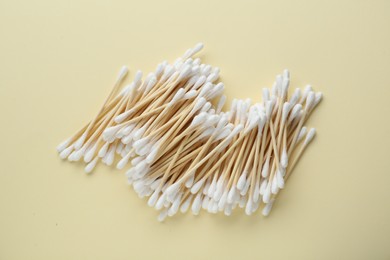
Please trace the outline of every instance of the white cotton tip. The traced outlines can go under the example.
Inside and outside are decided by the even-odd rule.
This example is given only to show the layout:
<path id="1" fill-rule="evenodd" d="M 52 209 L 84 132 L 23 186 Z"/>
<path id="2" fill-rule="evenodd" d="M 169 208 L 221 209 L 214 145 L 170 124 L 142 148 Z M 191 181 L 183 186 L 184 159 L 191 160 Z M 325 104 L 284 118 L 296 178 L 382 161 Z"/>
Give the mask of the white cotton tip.
<path id="1" fill-rule="evenodd" d="M 116 168 L 119 169 L 123 169 L 125 167 L 129 160 L 130 156 L 127 155 L 121 159 L 117 164 Z"/>
<path id="2" fill-rule="evenodd" d="M 289 102 L 285 102 L 283 105 L 282 114 L 282 121 L 285 122 L 290 111 L 291 107 L 290 103 Z"/>
<path id="3" fill-rule="evenodd" d="M 200 180 L 193 185 L 191 189 L 191 193 L 194 194 L 198 193 L 200 189 L 203 185 L 205 180 L 203 179 Z"/>
<path id="4" fill-rule="evenodd" d="M 88 163 L 89 162 L 92 160 L 95 154 L 98 144 L 97 143 L 93 145 L 91 149 L 88 150 L 85 154 L 84 158 L 84 162 Z"/>
<path id="5" fill-rule="evenodd" d="M 56 148 L 57 152 L 60 153 L 70 145 L 71 139 L 72 138 L 69 138 L 65 140 L 59 144 Z"/>
<path id="6" fill-rule="evenodd" d="M 274 178 L 272 180 L 271 186 L 271 190 L 272 194 L 276 194 L 280 191 L 279 190 L 277 179 L 275 175 Z"/>
<path id="7" fill-rule="evenodd" d="M 147 93 L 156 85 L 157 81 L 157 79 L 155 75 L 153 74 L 151 74 L 151 76 L 148 82 L 147 83 L 145 90 L 146 94 Z"/>
<path id="8" fill-rule="evenodd" d="M 173 202 L 171 207 L 168 211 L 168 215 L 171 216 L 175 215 L 179 209 L 180 204 L 181 200 L 181 194 L 177 196 L 176 197 Z"/>
<path id="9" fill-rule="evenodd" d="M 224 105 L 226 101 L 226 96 L 224 95 L 222 95 L 219 100 L 217 106 L 216 113 L 219 114 L 220 114 Z"/>
<path id="10" fill-rule="evenodd" d="M 217 79 L 218 81 L 219 75 L 218 73 L 212 73 L 207 77 L 206 82 L 210 82 L 212 83 L 216 81 Z"/>
<path id="11" fill-rule="evenodd" d="M 192 198 L 194 196 L 190 195 L 184 202 L 181 206 L 180 208 L 180 212 L 182 213 L 186 213 L 188 210 L 191 204 Z"/>
<path id="12" fill-rule="evenodd" d="M 270 159 L 268 156 L 263 166 L 262 172 L 262 176 L 263 178 L 267 178 L 269 173 L 269 163 Z"/>
<path id="13" fill-rule="evenodd" d="M 201 195 L 202 194 L 198 193 L 194 200 L 191 208 L 194 215 L 198 215 L 201 208 L 202 198 L 201 200 Z"/>
<path id="14" fill-rule="evenodd" d="M 134 166 L 135 167 L 136 166 L 140 163 L 145 160 L 145 157 L 141 156 L 139 157 L 135 157 L 137 158 L 132 159 L 131 163 L 133 167 Z"/>
<path id="15" fill-rule="evenodd" d="M 216 189 L 216 180 L 214 177 L 213 180 L 210 185 L 207 193 L 207 196 L 212 197 L 213 197 Z"/>
<path id="16" fill-rule="evenodd" d="M 276 83 L 273 93 L 276 96 L 281 96 L 282 92 L 283 79 L 282 75 L 278 75 L 276 76 L 276 80 L 275 84 Z"/>
<path id="17" fill-rule="evenodd" d="M 195 174 L 191 174 L 190 177 L 189 176 L 185 183 L 185 187 L 189 188 L 192 187 L 195 177 Z"/>
<path id="18" fill-rule="evenodd" d="M 203 190 L 202 191 L 203 195 L 207 195 L 208 193 L 209 188 L 211 184 L 211 183 L 210 179 L 209 182 L 208 180 L 204 186 L 203 185 Z"/>
<path id="19" fill-rule="evenodd" d="M 86 173 L 91 173 L 95 167 L 97 163 L 99 158 L 97 157 L 95 157 L 92 161 L 88 163 L 84 169 Z"/>
<path id="20" fill-rule="evenodd" d="M 290 122 L 298 116 L 302 109 L 302 105 L 301 104 L 298 104 L 294 105 L 294 106 L 290 114 L 289 120 L 288 121 Z"/>
<path id="21" fill-rule="evenodd" d="M 160 222 L 163 222 L 166 218 L 168 215 L 168 210 L 163 210 L 158 216 L 157 220 Z"/>
<path id="22" fill-rule="evenodd" d="M 193 60 L 193 65 L 195 66 L 196 64 L 198 67 L 201 63 L 201 59 L 199 58 L 197 58 Z"/>
<path id="23" fill-rule="evenodd" d="M 305 100 L 310 92 L 314 91 L 313 90 L 311 86 L 312 85 L 307 85 L 304 90 L 303 93 L 301 100 Z"/>
<path id="24" fill-rule="evenodd" d="M 144 161 L 142 161 L 138 163 L 135 167 L 136 172 L 138 173 L 142 173 L 148 170 L 148 164 Z"/>
<path id="25" fill-rule="evenodd" d="M 222 195 L 218 201 L 218 208 L 219 210 L 223 210 L 224 206 L 225 207 L 227 200 L 228 195 L 228 191 L 226 188 Z"/>
<path id="26" fill-rule="evenodd" d="M 237 184 L 237 189 L 241 191 L 242 190 L 243 190 L 246 183 L 246 175 L 247 175 L 245 171 L 244 171 L 239 178 Z"/>
<path id="27" fill-rule="evenodd" d="M 281 158 L 281 162 L 280 162 L 282 167 L 285 168 L 287 168 L 288 162 L 287 148 L 286 150 L 285 146 L 282 152 Z"/>
<path id="28" fill-rule="evenodd" d="M 248 199 L 245 209 L 245 211 L 246 215 L 250 216 L 252 214 L 253 210 L 253 201 L 250 199 Z"/>
<path id="29" fill-rule="evenodd" d="M 127 174 L 125 174 L 128 179 L 131 180 L 134 178 L 135 172 L 135 168 L 131 168 L 125 173 Z"/>
<path id="30" fill-rule="evenodd" d="M 214 201 L 215 200 L 210 199 L 208 203 L 207 204 L 207 209 L 206 207 L 207 212 L 212 213 L 213 213 Z"/>
<path id="31" fill-rule="evenodd" d="M 246 196 L 247 193 L 249 189 L 249 187 L 251 183 L 249 179 L 245 182 L 244 188 L 241 190 L 240 195 L 242 196 Z"/>
<path id="32" fill-rule="evenodd" d="M 86 149 L 87 148 L 83 147 L 79 150 L 75 151 L 73 155 L 75 156 L 71 159 L 74 161 L 79 161 L 84 154 Z"/>
<path id="33" fill-rule="evenodd" d="M 320 92 L 317 92 L 315 95 L 314 108 L 317 104 L 318 106 L 318 103 L 322 100 L 323 96 L 324 95 Z"/>
<path id="34" fill-rule="evenodd" d="M 297 141 L 299 141 L 297 142 L 301 141 L 306 134 L 307 133 L 307 129 L 306 127 L 302 127 L 298 135 Z"/>
<path id="35" fill-rule="evenodd" d="M 255 187 L 253 191 L 253 202 L 256 203 L 259 201 L 260 189 L 260 181 L 261 180 L 257 179 L 255 185 Z"/>
<path id="36" fill-rule="evenodd" d="M 203 75 L 199 77 L 191 89 L 192 90 L 197 90 L 205 83 L 207 78 L 205 78 L 207 77 Z"/>
<path id="37" fill-rule="evenodd" d="M 205 123 L 206 126 L 212 126 L 212 127 L 219 122 L 220 118 L 220 116 L 214 114 L 210 114 L 212 115 L 209 115 L 206 122 Z"/>
<path id="38" fill-rule="evenodd" d="M 273 108 L 273 104 L 272 101 L 267 101 L 266 104 L 265 108 L 266 110 L 266 116 L 267 120 L 270 120 L 272 113 Z"/>
<path id="39" fill-rule="evenodd" d="M 252 115 L 250 119 L 249 117 L 249 121 L 244 133 L 246 134 L 250 132 L 252 130 L 257 126 L 258 126 L 260 118 L 260 116 L 256 115 L 253 116 Z"/>
<path id="40" fill-rule="evenodd" d="M 198 96 L 201 97 L 206 97 L 206 95 L 210 93 L 214 87 L 214 85 L 212 83 L 208 82 L 200 89 Z"/>
<path id="41" fill-rule="evenodd" d="M 232 138 L 233 137 L 239 133 L 244 129 L 244 126 L 241 124 L 239 124 L 235 126 L 228 137 L 228 138 Z"/>
<path id="42" fill-rule="evenodd" d="M 163 72 L 166 65 L 165 63 L 162 63 L 158 64 L 156 68 L 154 73 L 157 78 L 161 76 L 162 72 Z"/>
<path id="43" fill-rule="evenodd" d="M 214 127 L 210 127 L 206 129 L 202 132 L 202 134 L 197 138 L 200 140 L 204 139 L 205 138 L 210 137 L 215 132 L 215 128 Z"/>
<path id="44" fill-rule="evenodd" d="M 109 143 L 105 143 L 101 148 L 98 153 L 98 156 L 102 158 L 103 157 L 104 157 L 107 152 L 109 145 Z"/>
<path id="45" fill-rule="evenodd" d="M 186 93 L 185 94 L 183 98 L 183 99 L 187 100 L 195 98 L 197 95 L 197 91 L 195 90 L 191 90 Z"/>
<path id="46" fill-rule="evenodd" d="M 127 66 L 122 66 L 119 72 L 117 77 L 117 81 L 120 81 L 121 80 L 127 75 L 129 70 Z"/>
<path id="47" fill-rule="evenodd" d="M 138 129 L 139 130 L 134 131 L 133 137 L 133 141 L 134 139 L 135 141 L 141 139 L 143 135 L 147 129 L 149 125 L 147 124 L 145 124 L 145 125 Z"/>
<path id="48" fill-rule="evenodd" d="M 211 114 L 210 107 L 211 109 L 212 105 L 210 102 L 206 102 L 202 108 L 201 108 L 200 112 L 206 112 L 210 114 Z"/>
<path id="49" fill-rule="evenodd" d="M 284 99 L 287 95 L 290 79 L 289 78 L 289 74 L 288 70 L 285 70 L 283 73 L 282 87 L 281 90 L 282 91 L 281 95 Z"/>
<path id="50" fill-rule="evenodd" d="M 238 101 L 237 99 L 233 99 L 230 107 L 230 114 L 231 118 L 233 115 L 234 117 L 237 111 L 237 107 Z M 229 119 L 231 119 L 230 117 Z"/>
<path id="51" fill-rule="evenodd" d="M 195 75 L 193 76 L 197 78 L 196 79 L 199 77 L 200 71 L 200 67 L 197 65 L 193 65 L 191 69 L 191 75 Z M 190 84 L 190 85 L 194 85 L 192 84 L 194 83 Z M 195 83 L 195 80 L 194 81 Z"/>
<path id="52" fill-rule="evenodd" d="M 180 58 L 177 58 L 173 65 L 176 70 L 179 71 L 181 70 L 184 64 L 183 58 L 179 57 Z"/>
<path id="53" fill-rule="evenodd" d="M 181 70 L 177 80 L 180 81 L 184 80 L 185 79 L 190 75 L 192 71 L 192 67 L 189 65 L 184 65 L 184 68 Z"/>
<path id="54" fill-rule="evenodd" d="M 309 92 L 309 93 L 306 99 L 305 109 L 308 111 L 313 107 L 315 100 L 315 93 L 313 92 Z"/>
<path id="55" fill-rule="evenodd" d="M 119 124 L 120 123 L 121 123 L 131 115 L 134 111 L 131 109 L 130 109 L 115 117 L 114 121 Z"/>
<path id="56" fill-rule="evenodd" d="M 168 187 L 165 191 L 166 194 L 169 195 L 176 194 L 179 189 L 181 184 L 180 182 L 177 182 L 173 184 Z"/>
<path id="57" fill-rule="evenodd" d="M 217 184 L 217 187 L 214 193 L 212 198 L 214 199 L 212 200 L 218 201 L 221 197 L 223 193 L 223 186 L 218 186 L 218 182 Z"/>
<path id="58" fill-rule="evenodd" d="M 265 203 L 269 203 L 269 202 L 271 198 L 271 184 L 268 184 L 264 191 L 263 198 L 263 202 Z"/>
<path id="59" fill-rule="evenodd" d="M 74 148 L 75 150 L 79 150 L 82 147 L 87 136 L 87 133 L 84 133 L 74 144 Z"/>
<path id="60" fill-rule="evenodd" d="M 147 137 L 143 138 L 142 138 L 138 140 L 133 143 L 133 148 L 135 149 L 139 149 L 145 146 L 149 143 L 150 139 Z"/>
<path id="61" fill-rule="evenodd" d="M 282 75 L 284 79 L 289 79 L 290 77 L 290 73 L 288 69 L 284 69 Z"/>
<path id="62" fill-rule="evenodd" d="M 225 208 L 224 209 L 224 213 L 226 216 L 230 216 L 232 213 L 232 205 L 231 204 L 227 204 Z"/>
<path id="63" fill-rule="evenodd" d="M 262 215 L 264 216 L 268 216 L 270 213 L 272 209 L 273 204 L 275 200 L 273 199 L 268 203 L 266 204 L 262 211 Z"/>
<path id="64" fill-rule="evenodd" d="M 281 171 L 279 170 L 276 171 L 276 176 L 277 184 L 278 188 L 283 189 L 285 185 L 285 182 Z"/>
<path id="65" fill-rule="evenodd" d="M 240 208 L 244 208 L 244 207 L 246 204 L 247 198 L 243 196 L 241 197 L 239 197 L 239 206 Z"/>
<path id="66" fill-rule="evenodd" d="M 161 82 L 164 82 L 175 73 L 175 69 L 172 65 L 168 64 L 165 68 L 163 74 L 161 78 Z M 174 74 L 177 75 L 178 75 L 178 73 Z"/>
<path id="67" fill-rule="evenodd" d="M 270 93 L 268 88 L 263 88 L 262 91 L 263 97 L 263 101 L 264 105 L 267 101 L 270 101 Z"/>
<path id="68" fill-rule="evenodd" d="M 208 65 L 204 66 L 204 67 L 201 72 L 203 75 L 208 75 L 210 74 L 212 70 L 212 66 L 211 65 Z"/>
<path id="69" fill-rule="evenodd" d="M 149 205 L 147 206 L 154 207 L 159 197 L 160 192 L 159 190 L 155 190 L 148 200 L 147 204 Z"/>
<path id="70" fill-rule="evenodd" d="M 127 146 L 130 146 L 133 140 L 133 137 L 134 133 L 131 133 L 127 135 L 122 138 L 121 141 L 123 143 Z"/>
<path id="71" fill-rule="evenodd" d="M 134 78 L 133 82 L 136 88 L 137 87 L 141 84 L 143 74 L 142 71 L 138 70 L 135 75 Z"/>
<path id="72" fill-rule="evenodd" d="M 204 44 L 202 42 L 198 42 L 200 43 L 197 43 L 193 49 L 192 49 L 194 54 L 198 53 L 199 52 L 204 48 Z"/>
<path id="73" fill-rule="evenodd" d="M 148 164 L 149 164 L 153 163 L 158 153 L 159 149 L 159 147 L 157 146 L 152 148 L 150 154 L 145 158 L 147 159 L 145 159 Z"/>
<path id="74" fill-rule="evenodd" d="M 116 149 L 115 145 L 112 145 L 110 148 L 109 152 L 105 155 L 107 155 L 106 161 L 106 165 L 111 166 L 113 163 L 115 155 L 115 147 Z"/>
<path id="75" fill-rule="evenodd" d="M 199 52 L 203 49 L 204 45 L 203 43 L 199 43 L 197 44 L 191 49 L 189 49 L 183 57 L 185 58 L 189 58 L 193 56 Z"/>
<path id="76" fill-rule="evenodd" d="M 122 132 L 124 136 L 125 136 L 129 135 L 136 125 L 137 124 L 131 124 L 127 126 L 122 129 Z"/>
<path id="77" fill-rule="evenodd" d="M 160 185 L 162 181 L 161 177 L 160 179 L 157 179 L 153 181 L 150 185 L 150 187 L 152 190 L 156 190 Z"/>
<path id="78" fill-rule="evenodd" d="M 229 204 L 233 203 L 236 192 L 236 187 L 234 186 L 232 186 L 229 191 L 227 197 L 227 203 L 231 203 Z"/>
<path id="79" fill-rule="evenodd" d="M 311 128 L 308 133 L 305 139 L 304 144 L 305 145 L 309 144 L 312 140 L 314 137 L 316 133 L 316 132 L 315 128 Z"/>
<path id="80" fill-rule="evenodd" d="M 103 139 L 106 141 L 110 140 L 113 137 L 115 137 L 115 134 L 123 127 L 119 125 L 115 125 L 117 126 L 114 126 L 107 128 L 103 131 Z"/>
<path id="81" fill-rule="evenodd" d="M 202 108 L 206 103 L 208 101 L 204 98 L 202 97 L 198 99 L 195 104 L 192 111 L 195 112 Z"/>
<path id="82" fill-rule="evenodd" d="M 200 73 L 194 71 L 194 67 L 196 69 L 195 67 L 198 67 L 196 66 L 191 68 L 193 69 L 192 70 L 191 75 L 192 75 L 187 82 L 185 88 L 188 89 L 188 87 L 193 87 L 193 86 L 199 78 L 201 76 L 197 75 Z"/>
<path id="83" fill-rule="evenodd" d="M 229 127 L 225 127 L 217 136 L 215 139 L 216 140 L 221 140 L 225 139 L 229 136 L 231 132 L 231 128 Z"/>
<path id="84" fill-rule="evenodd" d="M 157 210 L 161 210 L 164 206 L 164 204 L 166 201 L 166 195 L 164 194 L 162 194 L 158 199 L 155 205 L 155 209 Z"/>
<path id="85" fill-rule="evenodd" d="M 224 90 L 224 84 L 221 82 L 217 84 L 211 91 L 211 92 L 208 96 L 209 99 L 214 99 L 214 98 L 219 96 L 222 95 L 222 94 Z"/>
<path id="86" fill-rule="evenodd" d="M 265 192 L 268 185 L 268 180 L 266 179 L 264 179 L 261 184 L 260 186 L 259 193 L 259 194 L 263 196 Z"/>
<path id="87" fill-rule="evenodd" d="M 298 88 L 296 88 L 289 101 L 289 103 L 293 106 L 297 103 L 301 95 L 301 90 Z"/>
<path id="88" fill-rule="evenodd" d="M 210 200 L 210 198 L 206 196 L 204 197 L 203 198 L 201 207 L 205 210 L 207 210 Z"/>
<path id="89" fill-rule="evenodd" d="M 148 144 L 146 145 L 141 147 L 135 150 L 137 155 L 142 156 L 144 156 L 149 153 L 152 148 L 153 145 L 152 144 Z"/>
<path id="90" fill-rule="evenodd" d="M 204 123 L 208 118 L 208 114 L 205 112 L 203 112 L 194 117 L 193 121 L 191 123 L 191 127 L 195 127 Z"/>
<path id="91" fill-rule="evenodd" d="M 70 155 L 74 148 L 74 146 L 72 145 L 68 147 L 64 149 L 63 149 L 59 155 L 61 159 L 65 159 Z"/>

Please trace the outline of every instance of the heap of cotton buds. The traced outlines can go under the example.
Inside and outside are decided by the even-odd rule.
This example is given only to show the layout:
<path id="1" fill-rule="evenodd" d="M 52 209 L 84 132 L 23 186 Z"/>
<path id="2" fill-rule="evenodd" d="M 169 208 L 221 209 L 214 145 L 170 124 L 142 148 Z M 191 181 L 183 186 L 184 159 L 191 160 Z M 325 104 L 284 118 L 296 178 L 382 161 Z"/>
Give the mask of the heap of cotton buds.
<path id="1" fill-rule="evenodd" d="M 86 163 L 85 172 L 90 173 L 99 161 L 111 166 L 117 157 L 121 158 L 116 165 L 119 170 L 128 167 L 126 174 L 129 182 L 140 197 L 149 197 L 148 205 L 160 211 L 158 219 L 162 221 L 168 216 L 174 216 L 179 210 L 184 213 L 190 209 L 196 216 L 202 208 L 211 213 L 224 212 L 227 216 L 237 207 L 244 208 L 247 215 L 254 213 L 262 203 L 262 215 L 268 215 L 280 189 L 284 188 L 286 181 L 303 152 L 315 135 L 315 129 L 307 130 L 304 124 L 322 98 L 322 94 L 314 92 L 309 85 L 302 92 L 297 88 L 288 99 L 289 73 L 286 69 L 282 75 L 278 75 L 271 89 L 264 88 L 262 103 L 251 104 L 250 100 L 233 100 L 229 112 L 222 112 L 226 97 L 222 95 L 224 87 L 223 82 L 216 83 L 219 77 L 219 69 L 202 63 L 199 58 L 193 59 L 194 55 L 204 47 L 201 43 L 190 49 L 172 65 L 165 61 L 158 65 L 155 72 L 149 73 L 143 81 L 142 72 L 138 71 L 130 84 L 122 88 L 128 69 L 123 67 L 111 92 L 96 116 L 85 126 L 73 136 L 61 143 L 57 148 L 61 158 L 71 161 L 78 161 L 82 159 Z"/>

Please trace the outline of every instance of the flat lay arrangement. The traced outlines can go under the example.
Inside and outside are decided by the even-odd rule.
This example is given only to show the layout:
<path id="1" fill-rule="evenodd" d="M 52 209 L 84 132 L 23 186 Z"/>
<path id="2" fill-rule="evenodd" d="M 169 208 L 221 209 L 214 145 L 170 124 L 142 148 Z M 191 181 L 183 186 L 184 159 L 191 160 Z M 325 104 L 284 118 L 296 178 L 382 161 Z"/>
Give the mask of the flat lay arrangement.
<path id="1" fill-rule="evenodd" d="M 117 168 L 126 170 L 127 180 L 141 198 L 148 197 L 147 204 L 159 211 L 158 220 L 163 221 L 167 216 L 171 217 L 179 212 L 191 211 L 196 215 L 203 209 L 211 213 L 224 212 L 228 217 L 235 208 L 243 208 L 248 216 L 260 209 L 266 217 L 270 212 L 279 192 L 283 189 L 296 164 L 315 135 L 315 128 L 306 128 L 305 123 L 322 98 L 322 93 L 314 92 L 310 84 L 302 90 L 298 88 L 289 94 L 290 76 L 287 70 L 277 77 L 272 87 L 262 89 L 262 102 L 253 104 L 250 99 L 242 100 L 234 99 L 228 111 L 222 111 L 227 97 L 223 96 L 224 84 L 218 81 L 220 69 L 204 63 L 195 56 L 204 46 L 200 43 L 189 49 L 171 65 L 165 61 L 159 64 L 155 70 L 144 77 L 141 71 L 136 72 L 130 84 L 124 84 L 128 71 L 127 67 L 122 68 L 110 94 L 97 114 L 78 132 L 61 143 L 57 148 L 60 158 L 72 161 L 82 161 L 86 163 L 85 171 L 90 174 L 99 162 L 110 166 L 115 163 Z"/>

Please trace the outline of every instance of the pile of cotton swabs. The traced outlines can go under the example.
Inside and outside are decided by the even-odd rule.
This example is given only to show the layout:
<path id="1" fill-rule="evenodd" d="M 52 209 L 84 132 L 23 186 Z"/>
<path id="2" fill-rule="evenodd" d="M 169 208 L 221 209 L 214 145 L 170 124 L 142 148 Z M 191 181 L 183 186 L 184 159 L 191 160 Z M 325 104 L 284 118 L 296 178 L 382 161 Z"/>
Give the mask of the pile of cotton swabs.
<path id="1" fill-rule="evenodd" d="M 250 216 L 261 206 L 263 215 L 268 215 L 279 191 L 285 187 L 285 183 L 305 149 L 315 135 L 315 129 L 307 130 L 304 124 L 322 97 L 322 93 L 314 93 L 309 85 L 301 92 L 298 88 L 288 98 L 289 74 L 287 70 L 277 77 L 271 89 L 263 89 L 262 103 L 251 104 L 250 100 L 233 100 L 230 111 L 226 112 L 221 111 L 226 99 L 223 93 L 224 86 L 222 82 L 217 83 L 219 76 L 219 68 L 201 63 L 201 59 L 192 57 L 203 48 L 203 44 L 197 44 L 194 48 L 190 49 L 172 65 L 165 61 L 158 65 L 155 71 L 142 78 L 142 72 L 138 71 L 130 84 L 123 87 L 128 68 L 123 67 L 110 94 L 95 117 L 74 135 L 62 143 L 57 148 L 61 158 L 76 161 L 82 160 L 86 163 L 85 172 L 90 173 L 100 161 L 107 165 L 112 165 L 115 160 L 117 169 L 127 168 L 126 176 L 129 182 L 140 197 L 148 197 L 148 205 L 160 211 L 158 218 L 162 222 L 166 217 L 175 215 L 179 210 L 183 213 L 190 210 L 196 215 L 203 209 L 211 213 L 223 212 L 229 216 L 236 207 L 245 208 L 245 213 Z"/>

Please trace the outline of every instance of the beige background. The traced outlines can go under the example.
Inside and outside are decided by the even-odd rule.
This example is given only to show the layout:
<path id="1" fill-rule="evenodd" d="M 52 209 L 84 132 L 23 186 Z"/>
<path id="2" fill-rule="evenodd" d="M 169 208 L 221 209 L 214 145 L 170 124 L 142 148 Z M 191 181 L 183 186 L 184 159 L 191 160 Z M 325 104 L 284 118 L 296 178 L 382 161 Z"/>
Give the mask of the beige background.
<path id="1" fill-rule="evenodd" d="M 0 0 L 0 104 L 1 122 L 0 135 L 0 259 L 310 259 L 390 259 L 390 183 L 389 158 L 390 30 L 390 1 L 190 1 L 169 0 L 161 1 L 73 1 L 48 0 L 36 1 Z M 84 175 L 81 164 L 72 164 L 61 161 L 55 151 L 56 145 L 92 117 L 107 94 L 121 65 L 128 64 L 133 74 L 137 68 L 148 72 L 164 59 L 172 60 L 199 41 L 204 41 L 206 48 L 201 55 L 204 61 L 220 67 L 228 99 L 249 97 L 259 102 L 262 87 L 271 85 L 275 76 L 285 68 L 290 68 L 293 88 L 310 83 L 326 96 L 308 124 L 317 128 L 318 135 L 298 165 L 269 218 L 264 218 L 259 214 L 249 217 L 238 211 L 230 219 L 220 215 L 201 214 L 197 218 L 189 214 L 171 219 L 162 224 L 156 221 L 157 214 L 128 187 L 123 172 L 101 166 L 90 176 Z"/>

